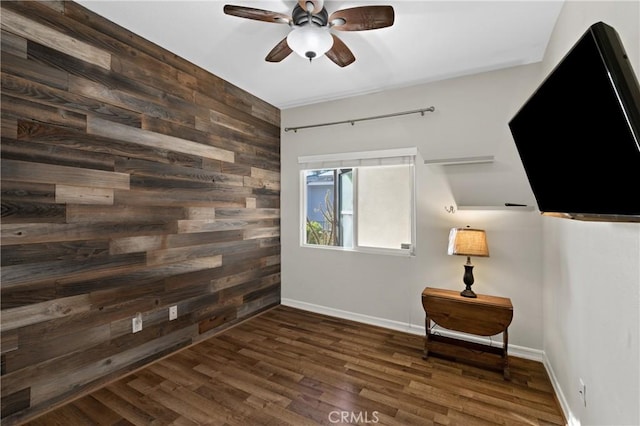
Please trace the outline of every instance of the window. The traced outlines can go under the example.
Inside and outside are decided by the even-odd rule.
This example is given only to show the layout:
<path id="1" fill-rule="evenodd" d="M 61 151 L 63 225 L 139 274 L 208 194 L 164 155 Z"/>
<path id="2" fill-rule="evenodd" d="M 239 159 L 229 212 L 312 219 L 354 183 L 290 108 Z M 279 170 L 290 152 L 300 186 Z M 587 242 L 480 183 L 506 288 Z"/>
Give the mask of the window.
<path id="1" fill-rule="evenodd" d="M 302 202 L 301 211 L 301 242 L 303 246 L 397 254 L 413 254 L 415 243 L 415 224 L 414 169 L 416 150 L 412 149 L 393 150 L 300 157 Z"/>

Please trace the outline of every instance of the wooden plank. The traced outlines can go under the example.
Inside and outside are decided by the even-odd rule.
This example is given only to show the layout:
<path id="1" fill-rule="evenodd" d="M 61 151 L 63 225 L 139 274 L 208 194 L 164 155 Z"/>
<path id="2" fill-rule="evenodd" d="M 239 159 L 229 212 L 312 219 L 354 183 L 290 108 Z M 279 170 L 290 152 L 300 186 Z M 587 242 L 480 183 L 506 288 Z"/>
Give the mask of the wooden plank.
<path id="1" fill-rule="evenodd" d="M 66 212 L 65 206 L 61 205 L 47 203 L 21 202 L 10 201 L 3 198 L 1 203 L 2 207 L 2 224 L 29 223 L 64 223 Z"/>
<path id="2" fill-rule="evenodd" d="M 13 351 L 17 350 L 19 348 L 18 339 L 18 330 L 14 329 L 15 330 L 5 331 L 3 329 L 1 336 L 0 352 L 3 354 Z"/>
<path id="3" fill-rule="evenodd" d="M 113 189 L 109 188 L 95 188 L 66 185 L 56 184 L 55 196 L 56 203 L 80 204 L 101 205 L 113 205 L 114 199 Z"/>
<path id="4" fill-rule="evenodd" d="M 1 308 L 4 309 L 16 308 L 46 301 L 52 300 L 59 296 L 51 285 L 45 284 L 37 285 L 29 285 L 4 289 L 2 291 Z"/>
<path id="5" fill-rule="evenodd" d="M 265 120 L 258 116 L 254 116 L 246 111 L 242 111 L 235 107 L 225 103 L 224 100 L 206 95 L 207 92 L 201 90 L 195 92 L 195 103 L 209 109 L 213 112 L 220 113 L 230 117 L 235 117 L 239 120 L 254 126 L 262 128 L 274 136 L 278 137 L 280 132 L 280 119 L 277 122 Z M 202 117 L 210 121 L 212 117 L 208 116 L 209 117 Z"/>
<path id="6" fill-rule="evenodd" d="M 188 124 L 193 126 L 194 118 L 193 113 L 184 109 L 190 105 L 179 99 L 174 100 L 174 96 L 149 88 L 142 91 L 140 86 L 135 91 L 120 84 L 109 84 L 110 81 L 98 82 L 76 75 L 70 75 L 68 79 L 69 92 L 102 102 L 123 109 L 136 112 L 144 115 L 174 122 Z M 175 108 L 173 104 L 182 102 L 182 108 Z M 104 80 L 116 79 L 112 76 L 105 76 Z M 135 126 L 141 128 L 142 118 Z"/>
<path id="7" fill-rule="evenodd" d="M 227 221 L 205 220 L 179 220 L 177 223 L 177 232 L 180 233 L 211 232 L 235 230 L 240 230 L 246 228 L 248 222 L 244 221 Z"/>
<path id="8" fill-rule="evenodd" d="M 226 323 L 236 318 L 236 309 L 226 309 L 210 317 L 199 322 L 199 334 L 202 334 L 214 329 L 225 323 Z"/>
<path id="9" fill-rule="evenodd" d="M 21 203 L 36 203 L 51 204 L 55 203 L 55 185 L 51 184 L 46 184 L 19 182 L 4 180 L 2 182 L 1 193 L 3 201 L 15 201 Z"/>
<path id="10" fill-rule="evenodd" d="M 212 144 L 227 146 L 231 147 L 236 153 L 255 154 L 256 149 L 256 145 L 268 145 L 269 143 L 263 139 L 255 136 L 250 136 L 232 129 L 223 126 L 197 116 L 195 118 L 195 128 L 198 133 L 205 135 L 210 139 Z"/>
<path id="11" fill-rule="evenodd" d="M 174 68 L 167 64 L 154 58 L 144 55 L 132 56 L 134 55 L 117 55 L 112 58 L 111 65 L 111 69 L 115 72 L 121 74 L 130 80 L 143 82 L 152 86 L 161 88 L 165 91 L 173 94 L 187 100 L 192 100 L 193 96 L 193 87 L 188 87 L 189 82 L 187 78 L 182 78 L 188 85 L 183 85 L 178 79 L 178 71 Z"/>
<path id="12" fill-rule="evenodd" d="M 246 208 L 249 209 L 256 208 L 257 206 L 257 199 L 254 197 L 247 197 L 246 200 Z"/>
<path id="13" fill-rule="evenodd" d="M 7 159 L 26 161 L 37 163 L 43 163 L 97 170 L 114 171 L 114 156 L 107 154 L 103 154 L 96 152 L 89 152 L 65 147 L 60 144 L 50 143 L 39 143 L 30 141 L 10 139 L 8 137 L 2 139 L 2 158 Z M 20 119 L 18 127 L 18 137 L 22 137 L 20 133 L 23 129 L 24 121 Z"/>
<path id="14" fill-rule="evenodd" d="M 165 245 L 166 236 L 140 236 L 138 237 L 129 237 L 112 239 L 110 242 L 109 249 L 110 254 L 117 254 L 143 252 L 159 249 Z"/>
<path id="15" fill-rule="evenodd" d="M 260 154 L 237 153 L 235 157 L 235 162 L 240 164 L 263 169 L 275 171 L 280 171 L 280 164 L 278 160 L 268 156 L 262 155 L 262 151 Z"/>
<path id="16" fill-rule="evenodd" d="M 251 144 L 252 138 L 219 126 L 215 130 L 207 129 L 203 129 L 198 126 L 200 119 L 196 116 L 195 120 L 196 122 L 195 126 L 175 122 L 165 119 L 160 119 L 148 116 L 143 116 L 143 128 L 147 130 L 193 141 L 227 150 L 231 150 L 236 153 L 246 153 L 251 154 L 255 152 L 255 148 Z"/>
<path id="17" fill-rule="evenodd" d="M 30 400 L 31 395 L 30 388 L 24 388 L 24 389 L 8 394 L 3 393 L 1 400 L 2 401 L 1 408 L 1 413 L 2 417 L 6 417 L 16 412 L 18 412 L 27 408 L 31 405 Z"/>
<path id="18" fill-rule="evenodd" d="M 259 208 L 280 208 L 280 198 L 278 195 L 269 193 L 270 194 L 261 194 L 261 191 L 256 191 L 261 197 L 257 201 L 258 205 L 256 206 Z"/>
<path id="19" fill-rule="evenodd" d="M 276 191 L 280 191 L 280 181 L 271 181 L 262 179 L 258 179 L 244 176 L 244 186 L 252 188 L 263 188 L 269 190 Z"/>
<path id="20" fill-rule="evenodd" d="M 279 247 L 280 245 L 280 239 L 279 237 L 275 237 L 273 238 L 266 238 L 260 239 L 259 243 L 259 247 L 262 248 L 275 247 Z"/>
<path id="21" fill-rule="evenodd" d="M 124 142 L 92 135 L 62 127 L 20 120 L 18 127 L 18 137 L 22 140 L 36 141 L 47 145 L 48 150 L 57 149 L 64 147 L 80 151 L 89 155 L 93 154 L 96 160 L 109 157 L 113 160 L 114 156 L 136 158 L 167 164 L 183 165 L 193 167 L 201 167 L 203 158 L 185 154 L 181 154 L 151 147 L 143 147 Z"/>
<path id="22" fill-rule="evenodd" d="M 217 267 L 221 265 L 221 259 L 214 259 L 214 257 L 224 254 L 234 253 L 257 247 L 254 242 L 245 242 L 241 243 L 234 241 L 227 242 L 207 244 L 196 246 L 192 246 L 155 250 L 147 252 L 147 265 L 159 265 L 213 256 L 212 259 L 216 264 L 211 267 Z"/>
<path id="23" fill-rule="evenodd" d="M 210 286 L 211 290 L 215 292 L 250 282 L 255 281 L 268 271 L 262 268 L 255 268 L 243 272 L 211 280 Z M 279 280 L 279 273 L 276 280 Z"/>
<path id="24" fill-rule="evenodd" d="M 79 205 L 75 204 L 66 206 L 66 222 L 70 224 L 73 223 L 108 222 L 131 223 L 164 223 L 186 217 L 184 209 L 177 207 L 165 207 L 160 209 L 154 206 L 138 206 L 116 205 L 111 206 L 99 205 L 94 206 L 88 205 Z"/>
<path id="25" fill-rule="evenodd" d="M 1 320 L 2 328 L 7 331 L 33 324 L 88 311 L 90 308 L 88 295 L 80 295 L 73 297 L 58 299 L 17 308 L 3 310 Z"/>
<path id="26" fill-rule="evenodd" d="M 22 58 L 26 59 L 27 55 L 27 42 L 23 37 L 17 36 L 9 32 L 3 30 L 1 31 L 0 42 L 1 48 L 3 55 L 6 53 Z"/>
<path id="27" fill-rule="evenodd" d="M 132 159 L 129 158 L 118 161 L 116 171 L 127 173 L 137 176 L 150 176 L 164 178 L 169 178 L 173 180 L 188 181 L 207 183 L 215 183 L 219 185 L 243 186 L 243 177 L 232 174 L 200 168 L 175 165 L 168 165 L 146 160 Z"/>
<path id="28" fill-rule="evenodd" d="M 25 259 L 35 259 L 39 262 L 72 260 L 70 261 L 85 261 L 89 259 L 107 257 L 109 253 L 109 242 L 105 239 L 99 240 L 91 240 L 72 242 L 60 242 L 37 244 L 14 245 L 8 250 L 1 250 L 0 255 L 2 266 L 21 265 L 26 264 Z"/>
<path id="29" fill-rule="evenodd" d="M 256 167 L 251 167 L 251 177 L 253 178 L 267 180 L 276 182 L 280 182 L 281 177 L 280 172 L 276 171 L 268 170 L 261 169 Z"/>
<path id="30" fill-rule="evenodd" d="M 31 81 L 45 84 L 49 86 L 64 90 L 68 89 L 68 74 L 63 70 L 54 68 L 44 64 L 28 59 L 26 53 L 24 57 L 12 54 L 3 50 L 1 58 L 2 62 L 2 71 L 12 75 L 25 78 Z M 2 36 L 4 39 L 4 31 Z"/>
<path id="31" fill-rule="evenodd" d="M 9 95 L 30 100 L 53 107 L 61 106 L 69 110 L 83 114 L 87 113 L 132 126 L 140 127 L 141 123 L 141 119 L 140 114 L 90 98 L 69 93 L 68 91 L 50 87 L 50 86 L 8 74 L 3 72 L 1 82 L 3 92 Z"/>
<path id="32" fill-rule="evenodd" d="M 209 110 L 209 118 L 210 122 L 227 128 L 235 131 L 250 135 L 255 136 L 255 127 L 248 123 L 244 121 L 214 110 Z"/>
<path id="33" fill-rule="evenodd" d="M 110 69 L 111 61 L 111 56 L 108 52 L 94 47 L 88 44 L 54 30 L 46 26 L 31 20 L 9 9 L 3 9 L 2 15 L 0 19 L 2 29 L 17 35 L 44 45 L 82 60 L 96 65 L 106 69 Z"/>
<path id="34" fill-rule="evenodd" d="M 3 93 L 0 98 L 2 105 L 2 109 L 3 117 L 34 119 L 36 116 L 38 121 L 74 128 L 83 131 L 86 127 L 86 119 L 85 115 L 58 107 L 53 107 L 8 95 Z"/>
<path id="35" fill-rule="evenodd" d="M 121 124 L 109 122 L 102 119 L 92 117 L 88 117 L 87 122 L 87 133 L 100 136 L 121 140 L 140 145 L 171 150 L 177 152 L 200 155 L 204 157 L 229 162 L 234 162 L 234 152 L 218 148 L 205 146 L 194 142 L 145 130 L 132 128 Z"/>
<path id="36" fill-rule="evenodd" d="M 212 208 L 221 207 L 244 207 L 246 195 L 251 195 L 251 189 L 242 187 L 234 187 L 231 189 L 220 187 L 209 189 L 199 189 L 167 187 L 162 188 L 146 189 L 142 190 L 132 189 L 128 191 L 115 191 L 115 198 L 116 204 L 126 204 L 134 206 L 146 205 L 165 206 L 172 206 L 172 207 L 188 205 L 192 207 L 208 207 Z"/>
<path id="37" fill-rule="evenodd" d="M 281 256 L 279 255 L 275 255 L 273 256 L 269 256 L 264 258 L 264 266 L 269 266 L 280 265 L 281 263 Z"/>
<path id="38" fill-rule="evenodd" d="M 276 237 L 280 235 L 280 227 L 278 226 L 276 227 L 258 228 L 248 229 L 244 231 L 244 238 L 248 240 L 249 239 L 255 239 Z"/>
<path id="39" fill-rule="evenodd" d="M 53 338 L 40 338 L 35 341 L 23 342 L 20 349 L 6 355 L 6 372 L 12 372 L 17 371 L 30 365 L 34 365 L 75 351 L 80 351 L 110 340 L 110 329 L 109 324 L 105 324 L 96 327 L 92 327 L 69 334 Z"/>
<path id="40" fill-rule="evenodd" d="M 76 259 L 72 260 L 56 260 L 44 262 L 36 261 L 31 263 L 8 266 L 3 267 L 1 271 L 3 290 L 22 285 L 33 285 L 37 283 L 48 283 L 52 285 L 70 280 L 80 281 L 84 279 L 96 279 L 120 274 L 133 267 L 144 265 L 145 256 L 141 255 L 136 256 L 130 255 L 114 256 L 101 256 L 84 259 L 80 261 Z"/>
<path id="41" fill-rule="evenodd" d="M 280 216 L 280 209 L 260 209 L 256 208 L 252 209 L 239 209 L 217 208 L 215 218 L 219 220 L 226 219 L 236 220 L 241 219 L 245 220 L 268 219 L 278 219 Z"/>
<path id="42" fill-rule="evenodd" d="M 59 13 L 64 13 L 65 11 L 65 0 L 45 0 L 41 1 L 42 6 L 43 5 L 49 7 L 55 11 Z"/>
<path id="43" fill-rule="evenodd" d="M 1 117 L 1 123 L 0 134 L 2 138 L 15 139 L 17 138 L 17 119 L 8 117 Z"/>
<path id="44" fill-rule="evenodd" d="M 215 219 L 216 215 L 216 209 L 211 207 L 188 207 L 184 209 L 186 214 L 186 219 L 191 220 L 211 220 Z"/>
<path id="45" fill-rule="evenodd" d="M 153 223 L 148 224 L 128 223 L 107 223 L 89 224 L 85 223 L 69 224 L 41 223 L 29 223 L 25 224 L 4 224 L 0 229 L 0 239 L 2 246 L 17 244 L 56 242 L 98 239 L 107 235 L 113 238 L 125 236 L 150 235 L 166 234 L 169 227 L 164 223 L 159 224 Z"/>
<path id="46" fill-rule="evenodd" d="M 222 172 L 241 176 L 250 176 L 251 172 L 251 166 L 246 164 L 240 164 L 236 163 L 221 163 L 220 168 Z"/>
<path id="47" fill-rule="evenodd" d="M 229 230 L 229 231 L 195 233 L 172 234 L 167 235 L 166 244 L 166 248 L 181 247 L 224 242 L 238 242 L 242 241 L 242 230 Z"/>
<path id="48" fill-rule="evenodd" d="M 114 189 L 129 189 L 129 175 L 124 173 L 111 172 L 99 170 L 84 169 L 72 167 L 12 160 L 2 160 L 2 179 L 35 183 L 52 183 L 66 185 L 73 185 L 79 182 L 88 187 L 103 188 Z"/>

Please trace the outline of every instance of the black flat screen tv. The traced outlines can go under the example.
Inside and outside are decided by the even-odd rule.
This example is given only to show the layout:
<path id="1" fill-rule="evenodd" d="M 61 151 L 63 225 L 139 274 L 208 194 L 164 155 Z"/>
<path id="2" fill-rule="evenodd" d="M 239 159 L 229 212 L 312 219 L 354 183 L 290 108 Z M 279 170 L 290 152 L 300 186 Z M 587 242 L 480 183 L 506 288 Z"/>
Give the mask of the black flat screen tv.
<path id="1" fill-rule="evenodd" d="M 585 220 L 640 222 L 640 87 L 619 36 L 614 28 L 601 21 L 592 25 L 570 50 L 509 122 L 509 127 L 541 214 Z"/>

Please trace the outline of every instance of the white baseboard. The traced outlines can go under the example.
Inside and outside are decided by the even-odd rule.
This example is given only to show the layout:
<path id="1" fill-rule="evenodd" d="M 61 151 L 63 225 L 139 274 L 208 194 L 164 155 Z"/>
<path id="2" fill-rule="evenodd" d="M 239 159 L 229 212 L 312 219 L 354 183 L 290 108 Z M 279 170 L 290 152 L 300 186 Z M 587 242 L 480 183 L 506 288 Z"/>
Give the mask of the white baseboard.
<path id="1" fill-rule="evenodd" d="M 425 332 L 424 325 L 416 325 L 352 312 L 285 298 L 281 298 L 281 304 L 283 305 L 317 313 L 340 318 L 377 326 L 398 331 L 424 336 Z M 483 344 L 496 346 L 502 343 L 501 339 L 497 342 L 488 338 L 471 335 L 452 331 L 436 327 L 435 331 L 444 336 L 457 338 Z M 544 360 L 543 351 L 535 349 L 509 344 L 509 354 L 518 357 L 541 362 Z"/>
<path id="2" fill-rule="evenodd" d="M 581 424 L 580 420 L 576 418 L 571 410 L 565 395 L 560 385 L 553 369 L 545 353 L 544 352 L 544 356 L 543 365 L 544 365 L 553 387 L 557 398 L 565 417 L 568 426 L 580 426 Z"/>

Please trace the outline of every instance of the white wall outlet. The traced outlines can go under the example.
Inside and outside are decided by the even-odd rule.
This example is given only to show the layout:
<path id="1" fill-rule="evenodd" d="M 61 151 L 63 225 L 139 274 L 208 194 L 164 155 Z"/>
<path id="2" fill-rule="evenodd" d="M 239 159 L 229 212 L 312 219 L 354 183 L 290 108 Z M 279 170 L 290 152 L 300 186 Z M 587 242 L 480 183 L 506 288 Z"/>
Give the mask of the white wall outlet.
<path id="1" fill-rule="evenodd" d="M 580 377 L 579 381 L 578 392 L 580 396 L 580 398 L 586 408 L 587 403 L 586 400 L 586 386 L 583 380 Z"/>
<path id="2" fill-rule="evenodd" d="M 141 313 L 137 313 L 135 317 L 132 318 L 132 333 L 136 333 L 142 330 L 142 317 Z"/>
<path id="3" fill-rule="evenodd" d="M 177 319 L 178 313 L 177 309 L 177 305 L 176 305 L 169 307 L 169 320 L 171 321 Z"/>

